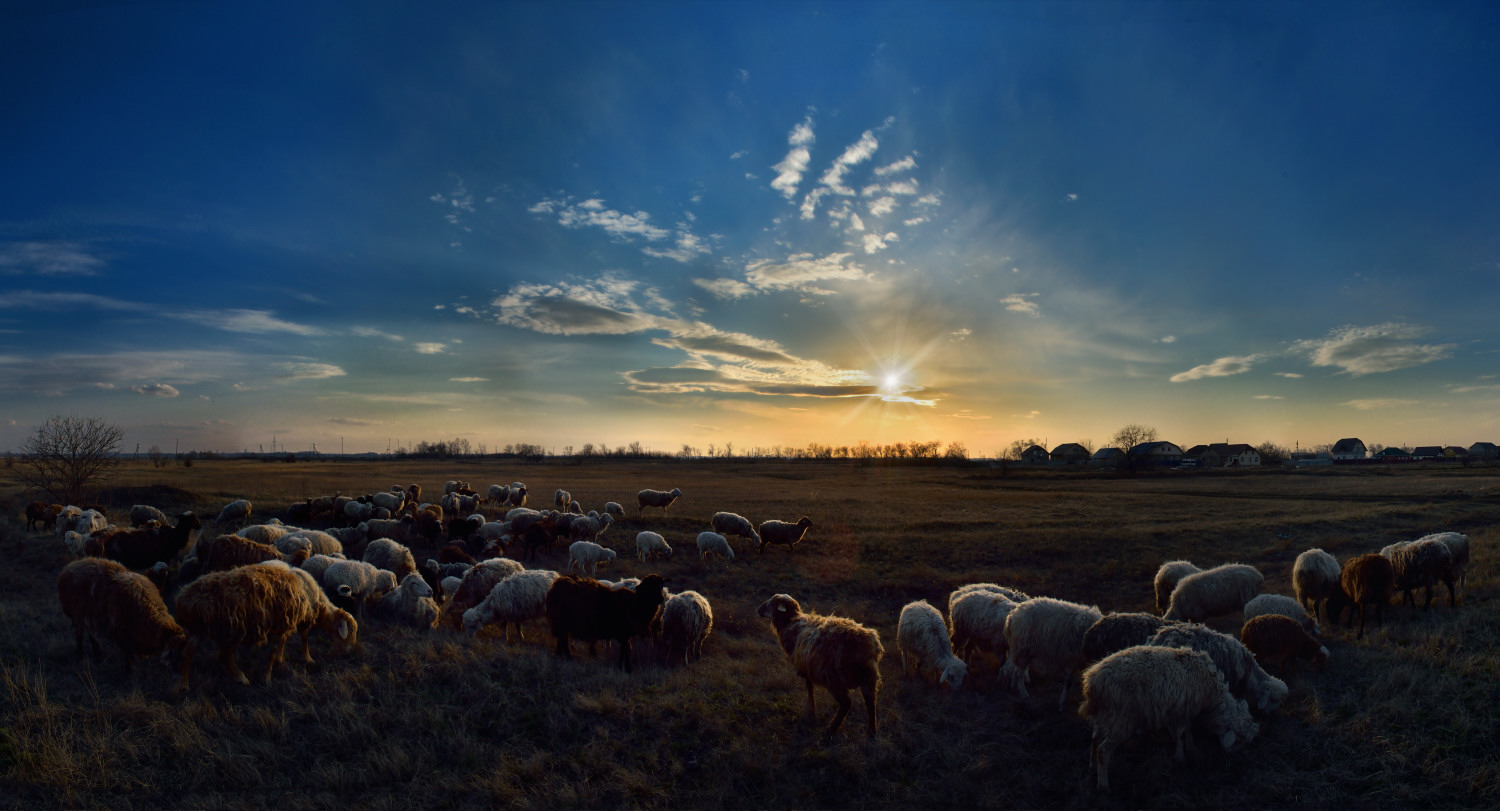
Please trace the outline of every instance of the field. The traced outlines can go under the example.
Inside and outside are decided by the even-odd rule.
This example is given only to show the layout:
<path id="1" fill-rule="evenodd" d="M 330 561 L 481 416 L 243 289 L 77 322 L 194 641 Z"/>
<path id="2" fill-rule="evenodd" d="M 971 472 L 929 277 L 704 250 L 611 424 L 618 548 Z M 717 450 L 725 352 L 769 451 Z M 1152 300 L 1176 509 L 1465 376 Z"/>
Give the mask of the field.
<path id="1" fill-rule="evenodd" d="M 988 468 L 860 467 L 841 463 L 619 462 L 587 464 L 198 461 L 192 468 L 127 466 L 98 498 L 122 523 L 132 502 L 214 516 L 226 501 L 249 497 L 261 519 L 308 495 L 356 494 L 414 481 L 431 494 L 453 477 L 484 485 L 524 480 L 538 503 L 562 486 L 588 508 L 619 500 L 631 515 L 604 536 L 622 555 L 599 574 L 618 578 L 658 570 L 674 590 L 696 589 L 713 602 L 715 625 L 700 663 L 664 668 L 640 642 L 633 676 L 617 671 L 611 653 L 557 660 L 544 622 L 531 625 L 524 643 L 366 624 L 357 651 L 339 657 L 325 638 L 314 637 L 315 665 L 290 664 L 268 684 L 232 684 L 210 655 L 200 653 L 192 690 L 176 694 L 172 674 L 148 660 L 130 678 L 110 645 L 97 663 L 76 658 L 70 626 L 58 607 L 54 578 L 68 557 L 49 533 L 25 533 L 20 488 L 0 471 L 0 772 L 0 808 L 106 807 L 283 808 L 896 808 L 973 807 L 1262 809 L 1279 807 L 1491 808 L 1500 803 L 1500 612 L 1496 605 L 1500 468 L 1107 475 L 1004 474 Z M 1441 587 L 1430 611 L 1390 606 L 1384 625 L 1357 642 L 1349 629 L 1323 629 L 1332 658 L 1321 673 L 1301 668 L 1283 707 L 1246 750 L 1224 757 L 1204 737 L 1201 760 L 1178 765 L 1166 737 L 1142 737 L 1116 754 L 1110 797 L 1093 792 L 1088 773 L 1089 725 L 1076 715 L 1077 683 L 1066 711 L 1055 711 L 1059 680 L 1040 678 L 1025 701 L 996 684 L 996 661 L 978 661 L 959 692 L 902 676 L 894 625 L 904 603 L 922 598 L 945 610 L 951 588 L 986 580 L 1112 610 L 1152 610 L 1152 574 L 1163 560 L 1253 563 L 1266 574 L 1266 591 L 1291 594 L 1290 567 L 1297 553 L 1317 545 L 1340 558 L 1445 529 L 1468 533 L 1475 554 L 1456 609 Z M 804 718 L 804 691 L 755 608 L 778 591 L 793 595 L 809 610 L 848 616 L 878 629 L 885 644 L 878 737 L 867 740 L 859 701 L 830 743 L 819 740 L 834 703 L 820 690 L 817 723 Z M 691 542 L 716 510 L 815 523 L 802 545 L 757 553 L 746 541 L 731 566 L 701 564 Z M 633 536 L 645 528 L 662 532 L 680 553 L 649 566 L 633 559 Z M 644 487 L 685 491 L 668 513 L 634 518 L 634 492 Z M 264 667 L 266 650 L 241 651 L 242 667 Z M 567 555 L 559 546 L 536 566 L 562 569 Z M 1235 633 L 1238 615 L 1210 623 Z"/>

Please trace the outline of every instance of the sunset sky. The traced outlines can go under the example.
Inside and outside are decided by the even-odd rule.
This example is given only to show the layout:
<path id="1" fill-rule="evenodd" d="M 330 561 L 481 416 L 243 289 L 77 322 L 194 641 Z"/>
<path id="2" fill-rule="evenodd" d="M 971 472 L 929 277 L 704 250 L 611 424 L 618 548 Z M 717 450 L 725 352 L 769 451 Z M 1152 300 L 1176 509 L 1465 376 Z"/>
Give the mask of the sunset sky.
<path id="1" fill-rule="evenodd" d="M 207 449 L 372 450 L 462 436 L 477 445 L 700 447 L 954 441 L 985 457 L 1024 437 L 1103 446 L 1124 423 L 1144 423 L 1183 447 L 1209 442 L 1456 444 L 1500 440 L 1500 13 L 1493 3 L 976 2 L 972 3 L 124 3 L 36 1 L 0 9 L 0 448 L 14 448 L 51 414 L 103 416 L 126 428 L 125 446 Z"/>

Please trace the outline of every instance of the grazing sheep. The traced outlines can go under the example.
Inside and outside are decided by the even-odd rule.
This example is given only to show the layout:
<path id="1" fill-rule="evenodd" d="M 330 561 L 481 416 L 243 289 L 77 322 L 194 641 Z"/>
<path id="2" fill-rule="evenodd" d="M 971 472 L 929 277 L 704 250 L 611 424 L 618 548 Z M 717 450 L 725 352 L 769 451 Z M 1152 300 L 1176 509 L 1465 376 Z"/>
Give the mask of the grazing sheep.
<path id="1" fill-rule="evenodd" d="M 323 572 L 322 579 L 325 591 L 353 604 L 355 616 L 362 621 L 365 602 L 377 599 L 398 586 L 394 573 L 363 561 L 339 560 L 326 567 Z"/>
<path id="2" fill-rule="evenodd" d="M 230 674 L 246 686 L 250 683 L 235 661 L 235 652 L 241 644 L 258 645 L 274 643 L 264 676 L 267 683 L 282 659 L 287 638 L 299 628 L 317 621 L 317 611 L 304 589 L 301 579 L 289 569 L 275 566 L 247 566 L 230 570 L 206 574 L 183 589 L 176 602 L 178 620 L 189 636 L 183 653 L 181 689 L 188 688 L 192 659 L 202 641 L 211 640 L 217 644 L 220 662 Z"/>
<path id="3" fill-rule="evenodd" d="M 207 573 L 227 570 L 272 560 L 281 560 L 297 567 L 310 556 L 306 550 L 301 550 L 285 556 L 274 547 L 236 535 L 219 535 L 205 548 L 200 542 L 198 555 L 202 573 Z"/>
<path id="4" fill-rule="evenodd" d="M 1029 695 L 1026 686 L 1032 671 L 1042 674 L 1061 672 L 1064 679 L 1057 707 L 1060 713 L 1068 694 L 1068 686 L 1073 674 L 1083 668 L 1083 638 L 1088 629 L 1103 616 L 1098 608 L 1045 597 L 1036 597 L 1021 603 L 1011 610 L 1006 620 L 1004 633 L 1010 657 L 1003 670 L 1009 672 L 1010 680 L 1024 699 Z"/>
<path id="5" fill-rule="evenodd" d="M 280 538 L 289 533 L 290 528 L 278 523 L 276 524 L 262 524 L 245 526 L 235 533 L 240 536 L 264 544 L 273 544 Z"/>
<path id="6" fill-rule="evenodd" d="M 816 718 L 814 685 L 822 685 L 840 706 L 824 735 L 825 740 L 835 733 L 851 709 L 849 690 L 858 686 L 862 693 L 867 713 L 867 736 L 874 737 L 877 725 L 876 698 L 881 680 L 879 664 L 885 653 L 877 632 L 849 619 L 803 612 L 795 599 L 786 594 L 775 594 L 758 607 L 758 616 L 771 619 L 773 631 L 797 674 L 804 679 L 807 689 L 809 719 Z"/>
<path id="7" fill-rule="evenodd" d="M 1271 594 L 1261 594 L 1248 601 L 1243 610 L 1243 618 L 1246 623 L 1252 618 L 1264 615 L 1280 615 L 1293 619 L 1311 635 L 1319 635 L 1319 624 L 1309 615 L 1298 600 L 1283 595 Z"/>
<path id="8" fill-rule="evenodd" d="M 167 517 L 159 508 L 149 505 L 138 505 L 131 505 L 130 512 L 131 523 L 133 528 L 138 528 L 153 520 L 157 521 L 162 526 L 168 525 Z M 31 525 L 28 521 L 28 531 Z"/>
<path id="9" fill-rule="evenodd" d="M 915 670 L 919 678 L 926 667 L 938 671 L 938 684 L 946 684 L 955 691 L 960 688 L 967 673 L 967 666 L 964 661 L 954 655 L 945 621 L 941 613 L 924 600 L 908 603 L 900 612 L 897 631 L 898 649 L 902 657 L 903 676 Z"/>
<path id="10" fill-rule="evenodd" d="M 388 510 L 393 515 L 401 513 L 407 505 L 407 495 L 405 491 L 387 491 L 370 494 L 370 500 L 376 507 Z"/>
<path id="11" fill-rule="evenodd" d="M 768 520 L 759 526 L 760 543 L 757 550 L 762 553 L 768 544 L 785 545 L 790 549 L 794 550 L 796 544 L 803 539 L 807 530 L 813 525 L 810 518 L 804 515 L 795 524 L 776 520 Z"/>
<path id="12" fill-rule="evenodd" d="M 90 540 L 90 537 L 73 530 L 68 530 L 64 533 L 63 540 L 65 545 L 69 552 L 74 558 L 81 557 L 87 554 Z"/>
<path id="13" fill-rule="evenodd" d="M 712 609 L 707 599 L 697 592 L 691 590 L 671 595 L 663 605 L 661 613 L 662 634 L 666 643 L 668 663 L 680 658 L 685 667 L 692 660 L 702 658 L 702 647 L 712 629 L 713 621 Z"/>
<path id="14" fill-rule="evenodd" d="M 606 563 L 614 560 L 617 554 L 613 549 L 609 549 L 589 541 L 578 541 L 571 544 L 569 548 L 569 558 L 566 570 L 571 572 L 576 567 L 581 575 L 585 572 L 585 566 L 590 577 L 595 576 L 599 563 Z"/>
<path id="15" fill-rule="evenodd" d="M 1390 560 L 1380 554 L 1370 553 L 1346 560 L 1341 570 L 1339 591 L 1328 598 L 1326 609 L 1331 621 L 1337 624 L 1345 608 L 1350 608 L 1359 615 L 1360 625 L 1357 639 L 1362 639 L 1365 622 L 1365 607 L 1373 604 L 1376 609 L 1377 624 L 1383 625 L 1383 607 L 1388 604 L 1395 588 L 1395 573 Z M 1353 613 L 1348 624 L 1353 625 Z"/>
<path id="16" fill-rule="evenodd" d="M 312 544 L 309 538 L 296 534 L 289 533 L 277 539 L 273 545 L 282 555 L 293 555 L 299 550 L 305 551 L 309 557 L 312 553 Z"/>
<path id="17" fill-rule="evenodd" d="M 661 507 L 665 516 L 667 508 L 683 495 L 679 487 L 668 492 L 651 489 L 644 489 L 638 492 L 638 516 L 642 516 L 645 507 Z"/>
<path id="18" fill-rule="evenodd" d="M 1163 614 L 1167 611 L 1171 595 L 1180 580 L 1189 575 L 1203 571 L 1187 560 L 1177 560 L 1162 564 L 1155 576 L 1153 582 L 1157 612 Z"/>
<path id="19" fill-rule="evenodd" d="M 636 546 L 638 560 L 643 561 L 650 557 L 664 555 L 669 559 L 674 552 L 659 533 L 648 531 L 638 533 L 636 540 Z"/>
<path id="20" fill-rule="evenodd" d="M 1158 631 L 1170 622 L 1160 617 L 1146 612 L 1129 612 L 1125 613 L 1109 613 L 1093 624 L 1085 633 L 1083 639 L 1084 660 L 1088 662 L 1096 662 L 1113 653 L 1126 648 L 1144 644 Z"/>
<path id="21" fill-rule="evenodd" d="M 1079 708 L 1079 715 L 1092 723 L 1090 766 L 1096 773 L 1097 790 L 1109 791 L 1108 774 L 1112 753 L 1128 739 L 1147 731 L 1166 730 L 1174 736 L 1177 760 L 1184 758 L 1184 743 L 1191 744 L 1191 728 L 1195 720 L 1203 720 L 1226 752 L 1249 743 L 1259 731 L 1259 726 L 1251 717 L 1244 701 L 1232 696 L 1223 676 L 1206 653 L 1180 648 L 1137 646 L 1118 651 L 1091 666 L 1083 673 L 1083 700 Z"/>
<path id="22" fill-rule="evenodd" d="M 1294 562 L 1292 580 L 1297 599 L 1304 609 L 1312 611 L 1314 618 L 1318 617 L 1327 599 L 1336 593 L 1339 587 L 1340 567 L 1334 556 L 1319 548 L 1312 548 L 1301 553 Z"/>
<path id="23" fill-rule="evenodd" d="M 513 522 L 513 533 L 522 546 L 523 556 L 528 560 L 534 560 L 537 550 L 545 547 L 550 551 L 551 543 L 554 537 L 553 531 L 557 520 L 555 513 L 539 517 L 534 521 L 529 522 L 523 529 L 516 529 L 516 525 L 522 523 L 521 519 L 530 518 L 529 516 L 520 516 Z"/>
<path id="24" fill-rule="evenodd" d="M 1456 532 L 1443 532 L 1421 537 L 1417 542 L 1433 539 L 1442 541 L 1449 549 L 1454 577 L 1461 586 L 1466 586 L 1466 569 L 1470 559 L 1470 543 L 1467 535 Z"/>
<path id="25" fill-rule="evenodd" d="M 1160 629 L 1147 644 L 1170 647 L 1187 647 L 1207 653 L 1224 676 L 1230 690 L 1238 697 L 1245 699 L 1254 711 L 1264 715 L 1274 712 L 1288 692 L 1287 685 L 1264 670 L 1245 646 L 1233 637 L 1198 624 L 1177 624 Z"/>
<path id="26" fill-rule="evenodd" d="M 462 582 L 461 576 L 446 576 L 440 581 L 442 594 L 450 596 L 455 593 L 460 586 Z M 441 622 L 441 615 L 439 619 Z"/>
<path id="27" fill-rule="evenodd" d="M 487 500 L 498 508 L 509 503 L 509 487 L 505 485 L 493 484 L 487 488 Z"/>
<path id="28" fill-rule="evenodd" d="M 696 544 L 699 551 L 701 560 L 707 561 L 710 554 L 717 554 L 727 562 L 734 559 L 735 552 L 724 535 L 714 532 L 700 532 L 696 539 Z"/>
<path id="29" fill-rule="evenodd" d="M 526 570 L 511 574 L 501 579 L 478 604 L 461 613 L 464 633 L 474 636 L 486 625 L 499 624 L 506 643 L 510 641 L 510 628 L 514 626 L 520 641 L 525 642 L 523 622 L 546 616 L 546 599 L 548 591 L 559 576 L 557 572 L 545 570 Z"/>
<path id="30" fill-rule="evenodd" d="M 561 512 L 567 512 L 572 501 L 572 495 L 567 491 L 559 488 L 555 491 L 554 498 L 554 504 L 556 509 Z"/>
<path id="31" fill-rule="evenodd" d="M 1417 588 L 1425 588 L 1424 610 L 1429 609 L 1432 599 L 1432 586 L 1439 581 L 1445 582 L 1450 596 L 1450 606 L 1456 606 L 1455 578 L 1451 552 L 1447 544 L 1436 538 L 1426 537 L 1417 541 L 1393 544 L 1380 552 L 1391 561 L 1395 576 L 1395 590 L 1403 592 L 1403 605 L 1416 606 L 1411 592 Z"/>
<path id="32" fill-rule="evenodd" d="M 340 556 L 333 556 L 325 554 L 316 554 L 303 561 L 299 568 L 309 573 L 319 583 L 323 583 L 323 572 L 334 563 L 344 558 Z"/>
<path id="33" fill-rule="evenodd" d="M 396 541 L 381 538 L 370 541 L 363 554 L 362 559 L 378 568 L 387 570 L 395 574 L 398 583 L 407 576 L 417 571 L 415 560 L 409 549 Z"/>
<path id="34" fill-rule="evenodd" d="M 758 545 L 761 543 L 761 538 L 747 518 L 735 513 L 722 511 L 714 514 L 711 519 L 711 525 L 714 531 L 725 536 L 738 536 L 746 538 Z"/>
<path id="35" fill-rule="evenodd" d="M 628 589 L 634 590 L 639 587 L 641 581 L 640 578 L 624 578 L 618 581 L 600 580 L 598 582 L 613 590 Z"/>
<path id="36" fill-rule="evenodd" d="M 625 518 L 623 506 L 616 502 L 610 501 L 605 503 L 604 508 L 604 512 L 617 520 Z"/>
<path id="37" fill-rule="evenodd" d="M 553 583 L 546 595 L 546 613 L 552 633 L 557 638 L 556 654 L 562 658 L 572 659 L 569 640 L 574 637 L 585 641 L 610 640 L 618 643 L 620 650 L 618 665 L 631 673 L 630 638 L 648 633 L 664 601 L 664 580 L 659 574 L 646 575 L 635 590 L 613 590 L 593 580 L 563 574 Z"/>
<path id="38" fill-rule="evenodd" d="M 597 542 L 614 521 L 613 517 L 607 514 L 599 517 L 592 517 L 585 515 L 572 515 L 569 523 L 568 537 L 575 541 L 590 541 Z M 562 526 L 560 516 L 558 527 Z"/>
<path id="39" fill-rule="evenodd" d="M 334 605 L 320 585 L 320 578 L 305 568 L 293 569 L 280 561 L 269 561 L 258 565 L 287 567 L 296 574 L 314 610 L 315 619 L 298 627 L 302 651 L 303 661 L 308 664 L 314 663 L 309 650 L 308 637 L 313 628 L 319 629 L 345 649 L 353 648 L 357 643 L 358 625 L 353 616 Z"/>
<path id="40" fill-rule="evenodd" d="M 37 501 L 28 503 L 26 510 L 27 521 L 26 532 L 32 531 L 34 526 L 38 529 L 44 529 L 46 523 L 51 522 L 55 524 L 56 518 L 62 513 L 63 505 L 53 504 Z M 165 525 L 165 517 L 161 520 Z"/>
<path id="41" fill-rule="evenodd" d="M 282 543 L 294 538 L 301 538 L 307 540 L 310 553 L 314 555 L 324 555 L 340 557 L 344 554 L 343 544 L 331 534 L 325 531 L 305 529 L 297 529 L 282 538 Z M 280 543 L 277 548 L 281 548 Z"/>
<path id="42" fill-rule="evenodd" d="M 1009 655 L 1004 631 L 1007 618 L 1015 606 L 1029 598 L 1014 600 L 1003 593 L 979 589 L 971 589 L 967 591 L 957 590 L 950 596 L 949 615 L 952 650 L 971 665 L 975 650 L 986 651 L 998 657 L 1003 667 Z"/>
<path id="43" fill-rule="evenodd" d="M 522 564 L 507 558 L 495 558 L 482 561 L 464 573 L 459 588 L 451 592 L 439 624 L 454 628 L 461 628 L 463 612 L 481 603 L 497 583 L 506 577 L 523 570 Z"/>
<path id="44" fill-rule="evenodd" d="M 439 607 L 433 598 L 434 590 L 424 579 L 421 574 L 413 573 L 405 575 L 398 587 L 386 593 L 377 604 L 378 616 L 422 630 L 430 629 L 436 622 L 439 616 Z"/>
<path id="45" fill-rule="evenodd" d="M 252 505 L 250 501 L 241 499 L 231 502 L 223 507 L 215 520 L 215 524 L 221 526 L 231 523 L 238 523 L 241 527 L 248 523 L 252 510 Z"/>
<path id="46" fill-rule="evenodd" d="M 1172 592 L 1168 608 L 1164 616 L 1168 620 L 1201 622 L 1207 618 L 1239 612 L 1259 591 L 1263 582 L 1263 575 L 1252 566 L 1241 564 L 1225 564 L 1183 577 Z"/>
<path id="47" fill-rule="evenodd" d="M 119 562 L 98 558 L 86 558 L 67 563 L 56 580 L 62 611 L 73 624 L 79 657 L 83 657 L 83 640 L 87 634 L 95 659 L 100 655 L 98 639 L 102 637 L 116 643 L 123 655 L 128 673 L 138 656 L 162 654 L 164 661 L 181 649 L 185 641 L 185 632 L 167 610 L 158 588 L 144 576 L 130 571 Z"/>
<path id="48" fill-rule="evenodd" d="M 358 524 L 351 527 L 333 527 L 324 529 L 323 532 L 337 540 L 343 547 L 343 554 L 352 557 L 357 557 L 362 554 L 364 545 L 368 540 L 368 528 Z"/>
<path id="49" fill-rule="evenodd" d="M 1318 668 L 1324 666 L 1329 656 L 1328 650 L 1309 634 L 1302 625 L 1294 619 L 1278 614 L 1266 614 L 1251 618 L 1241 629 L 1240 642 L 1254 654 L 1258 663 L 1264 668 L 1274 664 L 1283 675 L 1295 675 L 1295 658 L 1310 659 Z"/>
<path id="50" fill-rule="evenodd" d="M 953 605 L 959 598 L 972 592 L 980 591 L 998 594 L 1013 602 L 1018 604 L 1031 598 L 1030 596 L 1016 589 L 992 583 L 970 583 L 956 588 L 950 593 L 948 603 L 950 614 Z"/>
<path id="51" fill-rule="evenodd" d="M 103 543 L 103 556 L 117 560 L 130 569 L 146 569 L 159 561 L 171 562 L 175 560 L 191 539 L 194 532 L 201 529 L 202 524 L 192 512 L 185 512 L 178 516 L 176 525 L 123 530 L 110 535 Z"/>

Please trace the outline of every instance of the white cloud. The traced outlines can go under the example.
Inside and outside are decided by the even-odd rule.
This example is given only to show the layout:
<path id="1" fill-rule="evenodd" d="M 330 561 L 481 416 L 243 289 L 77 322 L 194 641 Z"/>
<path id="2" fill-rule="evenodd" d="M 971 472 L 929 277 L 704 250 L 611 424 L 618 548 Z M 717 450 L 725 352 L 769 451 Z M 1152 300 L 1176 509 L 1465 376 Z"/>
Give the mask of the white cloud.
<path id="1" fill-rule="evenodd" d="M 711 253 L 711 249 L 707 243 L 687 230 L 687 223 L 679 223 L 678 228 L 676 246 L 670 249 L 643 248 L 643 253 L 655 257 L 672 259 L 679 262 L 686 263 L 699 256 Z"/>
<path id="2" fill-rule="evenodd" d="M 1254 395 L 1252 399 L 1263 400 L 1281 400 L 1285 397 L 1278 395 L 1266 395 Z"/>
<path id="3" fill-rule="evenodd" d="M 864 249 L 867 254 L 872 254 L 884 249 L 891 243 L 898 240 L 898 235 L 893 232 L 889 232 L 883 235 L 871 234 L 866 234 L 863 238 L 863 245 Z"/>
<path id="4" fill-rule="evenodd" d="M 256 334 L 287 333 L 308 336 L 322 335 L 326 332 L 319 328 L 286 321 L 276 317 L 270 310 L 231 309 L 220 311 L 201 311 L 177 313 L 163 313 L 169 316 L 194 323 L 231 332 Z"/>
<path id="5" fill-rule="evenodd" d="M 1278 372 L 1274 374 L 1283 378 L 1294 379 L 1299 379 L 1303 377 L 1303 375 L 1299 373 L 1285 372 Z"/>
<path id="6" fill-rule="evenodd" d="M 907 180 L 889 184 L 884 188 L 889 194 L 898 195 L 908 195 L 913 196 L 918 194 L 918 184 L 916 180 Z"/>
<path id="7" fill-rule="evenodd" d="M 1220 358 L 1208 364 L 1204 364 L 1174 375 L 1170 378 L 1170 382 L 1183 382 L 1201 379 L 1205 377 L 1219 377 L 1235 375 L 1249 371 L 1253 365 L 1262 361 L 1269 356 L 1262 354 L 1253 354 L 1248 356 Z"/>
<path id="8" fill-rule="evenodd" d="M 346 417 L 333 417 L 328 419 L 328 422 L 342 425 L 363 426 L 370 426 L 381 425 L 382 423 L 378 421 Z"/>
<path id="9" fill-rule="evenodd" d="M 849 230 L 854 231 L 861 231 L 865 230 L 865 226 L 862 220 L 857 213 L 850 212 L 849 219 Z"/>
<path id="10" fill-rule="evenodd" d="M 952 342 L 959 342 L 968 338 L 973 332 L 967 328 L 962 328 L 960 329 L 949 333 L 949 340 Z"/>
<path id="11" fill-rule="evenodd" d="M 450 382 L 470 383 L 477 382 L 485 382 L 489 381 L 489 378 L 479 377 L 458 377 L 456 378 L 449 378 Z"/>
<path id="12" fill-rule="evenodd" d="M 404 340 L 402 336 L 384 332 L 378 329 L 370 327 L 359 326 L 351 329 L 351 333 L 359 337 L 380 338 L 395 342 L 400 342 Z"/>
<path id="13" fill-rule="evenodd" d="M 838 252 L 816 259 L 812 254 L 805 253 L 792 255 L 784 263 L 772 263 L 768 259 L 747 265 L 747 281 L 760 291 L 790 289 L 812 294 L 827 295 L 834 292 L 812 286 L 818 281 L 866 281 L 872 277 L 856 263 L 845 263 L 851 254 Z"/>
<path id="14" fill-rule="evenodd" d="M 1455 344 L 1419 344 L 1414 340 L 1427 332 L 1424 328 L 1407 324 L 1388 323 L 1366 327 L 1346 326 L 1333 330 L 1326 338 L 1298 341 L 1293 350 L 1307 353 L 1313 366 L 1337 366 L 1344 373 L 1354 376 L 1394 371 L 1426 364 L 1451 357 Z"/>
<path id="15" fill-rule="evenodd" d="M 934 206 L 941 205 L 941 195 L 938 193 L 930 193 L 919 198 L 916 202 L 917 205 L 930 206 Z"/>
<path id="16" fill-rule="evenodd" d="M 755 289 L 742 281 L 731 279 L 704 279 L 694 278 L 693 283 L 721 299 L 737 299 L 756 293 Z"/>
<path id="17" fill-rule="evenodd" d="M 322 379 L 343 376 L 347 374 L 341 367 L 331 364 L 312 362 L 285 362 L 277 365 L 284 372 L 280 377 L 285 380 Z"/>
<path id="18" fill-rule="evenodd" d="M 929 221 L 926 216 L 908 219 L 903 221 L 903 225 L 909 227 L 915 226 Z"/>
<path id="19" fill-rule="evenodd" d="M 788 142 L 792 148 L 781 162 L 772 167 L 779 175 L 769 184 L 789 200 L 794 196 L 810 160 L 810 146 L 815 140 L 811 116 L 808 116 L 803 122 L 796 125 L 789 135 Z"/>
<path id="20" fill-rule="evenodd" d="M 1167 335 L 1157 340 L 1161 343 L 1166 344 L 1171 344 L 1176 342 L 1177 338 L 1172 335 Z"/>
<path id="21" fill-rule="evenodd" d="M 446 344 L 439 342 L 420 342 L 412 345 L 417 353 L 430 355 L 443 353 L 446 348 Z"/>
<path id="22" fill-rule="evenodd" d="M 819 182 L 835 193 L 846 196 L 853 196 L 856 192 L 843 184 L 843 177 L 850 168 L 869 159 L 878 147 L 878 141 L 871 131 L 866 130 L 858 141 L 846 148 L 844 152 L 825 172 Z"/>
<path id="23" fill-rule="evenodd" d="M 731 154 L 729 157 L 730 160 L 737 160 L 744 157 L 748 154 L 748 150 L 740 150 Z"/>
<path id="24" fill-rule="evenodd" d="M 171 385 L 160 383 L 152 383 L 150 384 L 136 385 L 131 387 L 131 390 L 139 394 L 158 397 L 173 398 L 179 396 L 180 392 Z"/>
<path id="25" fill-rule="evenodd" d="M 1339 405 L 1348 406 L 1360 410 L 1372 410 L 1404 407 L 1418 405 L 1420 401 L 1395 398 L 1368 398 L 1347 401 Z"/>
<path id="26" fill-rule="evenodd" d="M 913 157 L 909 155 L 895 162 L 874 169 L 874 175 L 882 177 L 896 173 L 910 170 L 916 167 L 916 163 Z"/>
<path id="27" fill-rule="evenodd" d="M 883 216 L 894 210 L 895 206 L 895 198 L 889 196 L 885 196 L 871 202 L 869 206 L 869 211 L 872 216 Z"/>
<path id="28" fill-rule="evenodd" d="M 0 274 L 36 273 L 42 275 L 96 276 L 105 263 L 76 243 L 62 242 L 55 243 L 28 241 L 0 245 Z"/>
<path id="29" fill-rule="evenodd" d="M 1031 300 L 1038 297 L 1039 293 L 1016 293 L 1000 299 L 1000 303 L 1004 305 L 1007 311 L 1020 313 L 1036 317 L 1040 317 L 1038 302 Z"/>

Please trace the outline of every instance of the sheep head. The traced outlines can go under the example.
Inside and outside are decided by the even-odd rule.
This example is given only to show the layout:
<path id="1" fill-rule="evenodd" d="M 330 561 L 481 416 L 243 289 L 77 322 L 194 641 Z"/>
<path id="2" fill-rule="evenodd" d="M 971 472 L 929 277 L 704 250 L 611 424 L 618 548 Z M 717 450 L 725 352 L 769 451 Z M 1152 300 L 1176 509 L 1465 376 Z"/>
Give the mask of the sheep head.
<path id="1" fill-rule="evenodd" d="M 774 595 L 762 604 L 757 611 L 758 616 L 771 619 L 774 625 L 779 628 L 801 616 L 800 606 L 796 600 L 789 595 L 782 593 Z"/>

